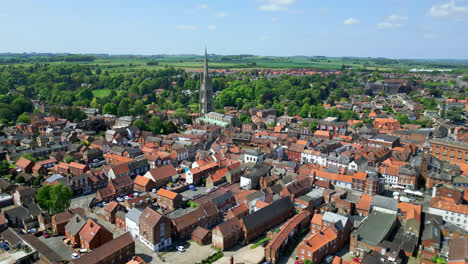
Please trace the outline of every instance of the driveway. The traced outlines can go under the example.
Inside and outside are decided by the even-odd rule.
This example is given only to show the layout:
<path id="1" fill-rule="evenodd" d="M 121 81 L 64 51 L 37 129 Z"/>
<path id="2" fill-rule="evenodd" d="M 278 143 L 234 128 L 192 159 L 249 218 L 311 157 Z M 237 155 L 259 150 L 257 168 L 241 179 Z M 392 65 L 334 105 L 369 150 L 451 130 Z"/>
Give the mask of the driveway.
<path id="1" fill-rule="evenodd" d="M 71 254 L 75 252 L 71 249 L 71 248 L 66 245 L 62 243 L 62 239 L 66 236 L 61 236 L 45 238 L 42 235 L 38 238 L 43 242 L 51 249 L 60 256 L 66 260 L 72 260 Z"/>
<path id="2" fill-rule="evenodd" d="M 195 198 L 193 197 L 196 195 L 202 195 L 207 193 L 205 192 L 207 188 L 205 187 L 201 187 L 197 186 L 196 189 L 196 191 L 192 190 L 187 190 L 183 192 L 181 192 L 181 196 L 182 194 L 187 200 L 191 200 Z"/>
<path id="3" fill-rule="evenodd" d="M 253 249 L 249 248 L 253 245 L 249 244 L 245 246 L 240 248 L 235 246 L 233 249 L 223 252 L 224 256 L 214 263 L 219 264 L 229 264 L 231 256 L 233 256 L 234 263 L 255 264 L 262 263 L 265 256 L 264 246 L 259 246 Z"/>
<path id="4" fill-rule="evenodd" d="M 180 263 L 200 263 L 204 259 L 217 252 L 215 249 L 211 248 L 211 245 L 201 246 L 194 242 L 184 243 L 186 250 L 185 252 L 179 252 L 174 249 L 170 250 L 166 252 L 161 252 L 159 256 L 164 259 L 165 263 L 171 263 L 175 264 Z"/>

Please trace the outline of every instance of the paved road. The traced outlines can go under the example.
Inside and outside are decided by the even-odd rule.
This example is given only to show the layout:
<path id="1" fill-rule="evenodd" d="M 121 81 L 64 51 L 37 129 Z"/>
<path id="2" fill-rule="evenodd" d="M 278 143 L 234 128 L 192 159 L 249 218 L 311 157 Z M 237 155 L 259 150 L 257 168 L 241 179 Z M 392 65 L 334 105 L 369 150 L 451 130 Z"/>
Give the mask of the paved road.
<path id="1" fill-rule="evenodd" d="M 91 201 L 95 196 L 95 193 L 90 193 L 92 194 L 83 195 L 73 198 L 71 202 L 70 208 L 82 208 L 86 210 L 87 210 L 88 206 Z"/>

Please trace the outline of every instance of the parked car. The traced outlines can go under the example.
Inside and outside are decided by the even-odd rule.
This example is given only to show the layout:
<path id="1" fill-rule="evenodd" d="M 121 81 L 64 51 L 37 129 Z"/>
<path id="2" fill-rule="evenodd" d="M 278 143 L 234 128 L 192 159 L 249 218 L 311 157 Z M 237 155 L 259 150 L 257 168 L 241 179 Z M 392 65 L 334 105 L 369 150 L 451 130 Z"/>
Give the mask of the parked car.
<path id="1" fill-rule="evenodd" d="M 78 251 L 80 251 L 80 253 L 86 253 L 87 251 L 87 249 L 86 248 L 82 248 Z"/>
<path id="2" fill-rule="evenodd" d="M 131 194 L 127 195 L 131 198 L 133 198 L 133 194 Z"/>
<path id="3" fill-rule="evenodd" d="M 127 200 L 131 199 L 130 196 L 125 196 L 124 199 Z"/>
<path id="4" fill-rule="evenodd" d="M 139 193 L 135 192 L 133 194 L 134 197 L 138 197 L 139 195 Z"/>
<path id="5" fill-rule="evenodd" d="M 80 258 L 80 255 L 76 253 L 72 253 L 71 257 L 72 255 L 72 259 L 76 259 Z"/>
<path id="6" fill-rule="evenodd" d="M 359 263 L 361 263 L 362 259 L 360 258 L 353 258 L 353 261 Z"/>
<path id="7" fill-rule="evenodd" d="M 102 202 L 102 206 L 106 207 L 105 206 L 109 203 L 105 202 Z"/>
<path id="8" fill-rule="evenodd" d="M 325 263 L 332 263 L 334 258 L 334 256 L 329 255 L 325 257 Z"/>
<path id="9" fill-rule="evenodd" d="M 101 208 L 104 206 L 100 203 L 99 203 L 95 205 L 99 207 Z"/>
<path id="10" fill-rule="evenodd" d="M 124 198 L 118 197 L 116 198 L 118 202 L 123 202 L 126 200 L 122 199 Z"/>
<path id="11" fill-rule="evenodd" d="M 50 236 L 50 234 L 48 233 L 44 233 L 43 236 L 45 238 L 49 238 Z"/>
<path id="12" fill-rule="evenodd" d="M 28 230 L 27 229 L 27 233 L 36 233 L 37 231 L 37 229 L 36 228 L 32 228 Z"/>
<path id="13" fill-rule="evenodd" d="M 176 249 L 180 252 L 185 252 L 185 248 L 182 246 L 177 246 Z"/>
<path id="14" fill-rule="evenodd" d="M 154 193 L 157 193 L 157 189 L 152 189 L 153 194 Z"/>
<path id="15" fill-rule="evenodd" d="M 193 185 L 189 185 L 189 189 L 195 191 L 197 190 L 195 186 Z"/>

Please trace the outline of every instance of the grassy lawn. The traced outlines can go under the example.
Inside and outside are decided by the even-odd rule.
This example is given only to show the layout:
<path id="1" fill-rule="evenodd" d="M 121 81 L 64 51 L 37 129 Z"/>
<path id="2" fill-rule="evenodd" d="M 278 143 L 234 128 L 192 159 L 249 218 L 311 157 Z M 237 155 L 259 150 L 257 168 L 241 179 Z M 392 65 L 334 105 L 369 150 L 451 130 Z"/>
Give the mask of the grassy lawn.
<path id="1" fill-rule="evenodd" d="M 107 89 L 102 89 L 92 90 L 93 96 L 96 97 L 100 98 L 105 97 L 110 95 L 111 91 L 111 89 L 105 88 Z M 120 90 L 116 91 L 117 93 L 118 95 L 120 92 Z"/>

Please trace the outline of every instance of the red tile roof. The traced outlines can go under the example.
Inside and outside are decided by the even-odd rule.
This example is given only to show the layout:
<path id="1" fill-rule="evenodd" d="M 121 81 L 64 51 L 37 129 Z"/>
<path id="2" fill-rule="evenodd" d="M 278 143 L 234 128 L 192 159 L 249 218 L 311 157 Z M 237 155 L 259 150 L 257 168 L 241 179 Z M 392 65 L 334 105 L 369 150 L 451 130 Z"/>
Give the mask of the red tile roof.
<path id="1" fill-rule="evenodd" d="M 172 200 L 176 198 L 178 194 L 178 193 L 173 192 L 165 189 L 164 188 L 160 188 L 157 193 L 157 195 L 165 197 Z"/>
<path id="2" fill-rule="evenodd" d="M 16 162 L 16 166 L 24 169 L 25 168 L 28 166 L 30 166 L 32 163 L 33 162 L 23 157 L 22 157 Z"/>

